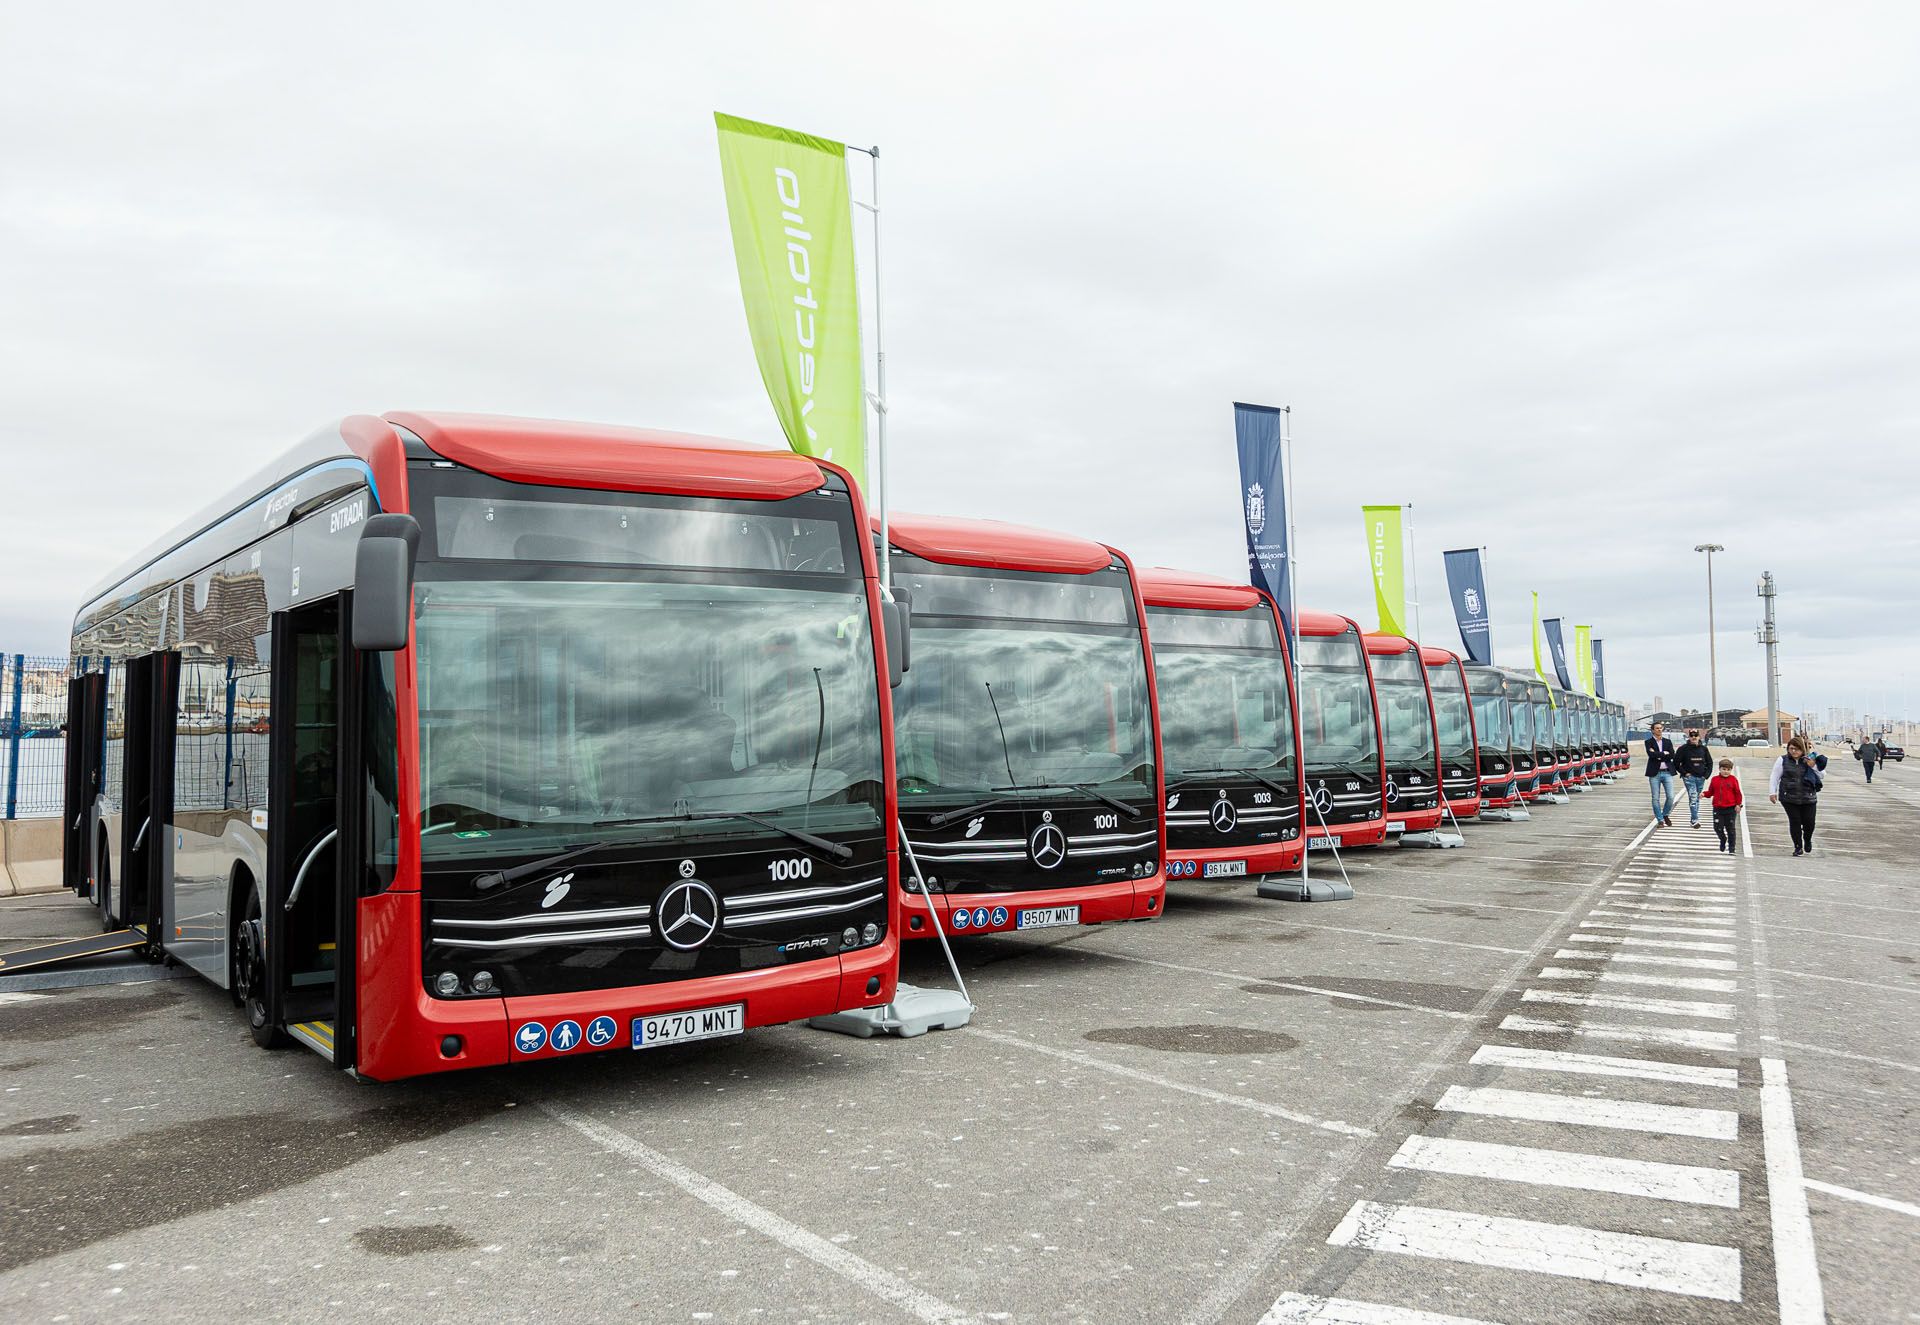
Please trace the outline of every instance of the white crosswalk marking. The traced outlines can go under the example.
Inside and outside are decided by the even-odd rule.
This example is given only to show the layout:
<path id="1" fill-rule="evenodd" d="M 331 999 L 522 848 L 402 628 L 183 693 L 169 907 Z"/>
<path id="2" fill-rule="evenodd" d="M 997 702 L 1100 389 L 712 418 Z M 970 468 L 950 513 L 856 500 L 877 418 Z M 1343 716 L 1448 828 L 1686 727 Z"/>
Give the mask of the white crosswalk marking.
<path id="1" fill-rule="evenodd" d="M 1469 1060 L 1471 1065 L 1638 1079 L 1732 1089 L 1738 1086 L 1737 1069 L 1665 1062 L 1653 1060 L 1497 1045 L 1482 1045 Z"/>
<path id="2" fill-rule="evenodd" d="M 1727 1140 L 1737 1139 L 1738 1114 L 1733 1111 L 1486 1087 L 1450 1086 L 1434 1107 L 1441 1112 L 1460 1112 L 1524 1120 Z"/>
<path id="3" fill-rule="evenodd" d="M 1732 1170 L 1438 1137 L 1412 1136 L 1388 1162 L 1393 1167 L 1546 1186 L 1561 1187 L 1728 1208 L 1739 1207 L 1739 1175 Z"/>
<path id="4" fill-rule="evenodd" d="M 1690 977 L 1662 974 L 1656 975 L 1602 970 L 1598 971 L 1548 967 L 1541 971 L 1541 978 L 1582 979 L 1611 984 L 1621 984 L 1643 987 L 1675 988 L 1694 991 L 1732 993 L 1737 992 L 1737 982 L 1730 979 L 1706 977 Z"/>
<path id="5" fill-rule="evenodd" d="M 1523 992 L 1522 999 L 1527 1002 L 1541 1002 L 1624 1011 L 1635 1011 L 1661 1015 L 1733 1020 L 1736 1010 L 1733 1004 L 1692 1000 L 1663 999 L 1637 996 L 1530 989 Z"/>
<path id="6" fill-rule="evenodd" d="M 1619 944 L 1625 947 L 1652 947 L 1690 951 L 1730 953 L 1735 952 L 1735 945 L 1728 943 L 1706 942 L 1677 942 L 1665 940 L 1654 940 L 1630 936 L 1573 934 L 1568 936 L 1567 941 L 1592 943 Z"/>
<path id="7" fill-rule="evenodd" d="M 1734 937 L 1734 931 L 1726 928 L 1710 928 L 1704 925 L 1682 926 L 1678 925 L 1656 924 L 1626 915 L 1609 916 L 1605 912 L 1596 911 L 1589 914 L 1607 918 L 1580 922 L 1583 928 L 1628 929 L 1642 934 L 1697 935 L 1708 937 Z"/>
<path id="8" fill-rule="evenodd" d="M 1578 959 L 1608 961 L 1615 963 L 1673 966 L 1699 970 L 1735 971 L 1738 963 L 1730 959 L 1686 957 L 1602 950 L 1560 949 L 1555 954 L 1555 959 Z"/>
<path id="9" fill-rule="evenodd" d="M 1501 1030 L 1552 1035 L 1574 1035 L 1592 1038 L 1737 1053 L 1737 1038 L 1734 1032 L 1704 1031 L 1681 1027 L 1660 1027 L 1554 1021 L 1511 1014 L 1502 1021 Z"/>
<path id="10" fill-rule="evenodd" d="M 1450 1210 L 1359 1201 L 1328 1239 L 1331 1244 L 1506 1268 L 1543 1272 L 1732 1302 L 1740 1301 L 1739 1253 L 1733 1248 Z"/>
<path id="11" fill-rule="evenodd" d="M 1260 1320 L 1259 1325 L 1492 1325 L 1486 1321 L 1395 1306 L 1288 1292 L 1283 1294 Z"/>

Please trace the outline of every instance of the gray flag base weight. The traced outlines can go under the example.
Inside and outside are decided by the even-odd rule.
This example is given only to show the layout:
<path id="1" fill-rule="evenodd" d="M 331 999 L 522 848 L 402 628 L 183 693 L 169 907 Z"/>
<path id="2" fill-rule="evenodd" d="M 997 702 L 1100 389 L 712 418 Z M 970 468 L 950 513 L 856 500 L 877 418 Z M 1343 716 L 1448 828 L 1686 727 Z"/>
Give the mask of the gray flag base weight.
<path id="1" fill-rule="evenodd" d="M 1483 821 L 1510 822 L 1524 822 L 1530 820 L 1532 816 L 1524 806 L 1515 806 L 1511 807 L 1501 807 L 1483 808 L 1478 817 Z"/>
<path id="2" fill-rule="evenodd" d="M 1402 847 L 1413 847 L 1418 846 L 1441 849 L 1460 848 L 1466 846 L 1466 839 L 1462 834 L 1436 829 L 1421 832 L 1403 833 L 1401 840 Z"/>
<path id="3" fill-rule="evenodd" d="M 1309 799 L 1328 845 L 1325 849 L 1331 850 L 1341 876 L 1338 881 L 1311 877 L 1306 855 L 1302 857 L 1301 871 L 1298 876 L 1268 876 L 1256 883 L 1256 895 L 1271 900 L 1314 902 L 1350 900 L 1356 897 L 1341 860 L 1337 844 L 1318 804 Z M 1316 849 L 1309 844 L 1307 853 Z"/>
<path id="4" fill-rule="evenodd" d="M 929 989 L 898 982 L 894 999 L 884 1007 L 852 1009 L 808 1020 L 811 1028 L 865 1038 L 886 1034 L 909 1039 L 933 1030 L 956 1029 L 968 1026 L 975 1009 L 967 994 L 958 967 L 902 824 L 898 826 L 899 840 L 914 875 L 911 890 L 928 899 L 928 913 L 957 984 L 955 990 Z"/>

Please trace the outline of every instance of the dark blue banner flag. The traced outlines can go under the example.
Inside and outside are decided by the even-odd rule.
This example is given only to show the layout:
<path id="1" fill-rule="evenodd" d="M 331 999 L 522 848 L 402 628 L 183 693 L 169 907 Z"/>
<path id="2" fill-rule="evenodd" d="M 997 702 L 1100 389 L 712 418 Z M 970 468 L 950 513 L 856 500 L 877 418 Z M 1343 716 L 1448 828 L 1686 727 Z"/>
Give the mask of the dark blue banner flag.
<path id="1" fill-rule="evenodd" d="M 1553 665 L 1561 686 L 1566 691 L 1574 688 L 1570 677 L 1566 655 L 1561 618 L 1553 618 L 1543 621 L 1544 633 L 1549 646 Z"/>
<path id="2" fill-rule="evenodd" d="M 1268 592 L 1282 613 L 1290 655 L 1294 644 L 1290 588 L 1291 570 L 1280 412 L 1278 408 L 1234 403 L 1236 437 L 1241 485 L 1241 502 L 1252 585 Z"/>
<path id="3" fill-rule="evenodd" d="M 1593 679 L 1596 697 L 1606 698 L 1606 689 L 1604 673 L 1603 641 L 1596 638 L 1592 642 Z"/>
<path id="4" fill-rule="evenodd" d="M 1480 549 L 1470 548 L 1447 551 L 1443 554 L 1449 589 L 1463 646 L 1471 662 L 1485 665 L 1492 662 L 1489 616 Z"/>

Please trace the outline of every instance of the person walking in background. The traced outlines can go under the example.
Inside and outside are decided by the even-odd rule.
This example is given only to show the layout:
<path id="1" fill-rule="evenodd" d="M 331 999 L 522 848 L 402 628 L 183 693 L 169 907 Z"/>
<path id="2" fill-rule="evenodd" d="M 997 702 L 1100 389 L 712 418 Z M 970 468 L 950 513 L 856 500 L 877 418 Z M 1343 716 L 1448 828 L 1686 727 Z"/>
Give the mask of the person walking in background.
<path id="1" fill-rule="evenodd" d="M 1869 738 L 1856 748 L 1856 756 L 1862 764 L 1864 770 L 1866 782 L 1871 785 L 1875 766 L 1884 756 L 1877 738 Z"/>
<path id="2" fill-rule="evenodd" d="M 1785 754 L 1774 763 L 1770 777 L 1770 800 L 1781 805 L 1787 816 L 1795 857 L 1811 853 L 1815 828 L 1818 794 L 1823 783 L 1823 777 L 1803 738 L 1795 735 L 1788 742 Z"/>
<path id="3" fill-rule="evenodd" d="M 1737 839 L 1737 821 L 1743 801 L 1743 792 L 1730 758 L 1721 758 L 1718 772 L 1706 786 L 1706 794 L 1712 806 L 1712 818 L 1719 849 L 1730 854 L 1734 853 Z"/>
<path id="4" fill-rule="evenodd" d="M 1706 784 L 1714 769 L 1713 759 L 1698 730 L 1688 729 L 1685 742 L 1675 753 L 1675 764 L 1681 776 L 1689 801 L 1691 827 L 1697 830 L 1700 826 L 1701 797 Z"/>
<path id="5" fill-rule="evenodd" d="M 1656 722 L 1644 746 L 1648 760 L 1646 770 L 1655 822 L 1660 827 L 1668 826 L 1674 805 L 1675 751 L 1673 744 L 1664 734 L 1664 724 Z"/>

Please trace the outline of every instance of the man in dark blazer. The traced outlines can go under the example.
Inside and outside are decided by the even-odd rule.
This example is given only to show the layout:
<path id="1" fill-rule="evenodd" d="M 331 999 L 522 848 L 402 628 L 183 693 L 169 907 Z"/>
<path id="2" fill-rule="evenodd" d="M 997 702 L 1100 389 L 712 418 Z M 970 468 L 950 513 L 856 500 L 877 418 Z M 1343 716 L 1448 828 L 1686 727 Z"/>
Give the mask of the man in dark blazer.
<path id="1" fill-rule="evenodd" d="M 1664 734 L 1664 724 L 1656 722 L 1643 746 L 1647 756 L 1646 776 L 1649 780 L 1651 801 L 1656 825 L 1662 827 L 1668 826 L 1675 801 L 1676 752 L 1673 743 Z"/>

